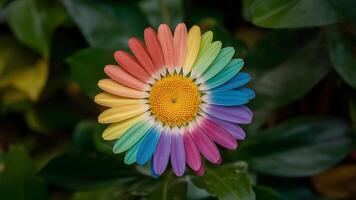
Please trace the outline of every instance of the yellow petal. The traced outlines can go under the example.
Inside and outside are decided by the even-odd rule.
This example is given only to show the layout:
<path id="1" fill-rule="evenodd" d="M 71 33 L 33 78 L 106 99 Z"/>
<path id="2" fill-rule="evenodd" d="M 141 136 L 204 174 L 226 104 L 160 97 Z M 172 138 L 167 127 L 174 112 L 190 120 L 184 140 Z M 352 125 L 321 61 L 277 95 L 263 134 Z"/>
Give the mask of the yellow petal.
<path id="1" fill-rule="evenodd" d="M 102 124 L 118 122 L 123 121 L 130 118 L 138 115 L 142 113 L 143 113 L 149 109 L 149 106 L 146 104 L 133 104 L 131 105 L 127 105 L 116 107 L 110 108 L 101 113 L 98 118 L 99 123 L 104 123 Z"/>
<path id="2" fill-rule="evenodd" d="M 103 92 L 96 95 L 94 100 L 97 104 L 108 107 L 116 107 L 124 105 L 138 104 L 142 104 L 147 102 L 147 100 L 145 99 L 140 99 L 128 98 L 114 95 L 109 93 Z"/>
<path id="3" fill-rule="evenodd" d="M 201 32 L 199 27 L 195 25 L 190 29 L 188 33 L 187 46 L 187 50 L 185 60 L 183 66 L 183 74 L 185 75 L 189 73 L 196 59 L 199 52 L 201 37 Z"/>
<path id="4" fill-rule="evenodd" d="M 99 81 L 98 86 L 103 90 L 109 93 L 120 96 L 124 97 L 135 98 L 145 98 L 149 96 L 149 95 L 147 92 L 141 91 L 136 90 L 125 86 L 118 83 L 110 79 L 103 79 Z"/>
<path id="5" fill-rule="evenodd" d="M 114 123 L 107 127 L 104 131 L 102 135 L 103 139 L 106 140 L 112 140 L 120 138 L 126 131 L 127 130 L 135 124 L 144 119 L 145 114 L 141 114 L 121 122 Z"/>

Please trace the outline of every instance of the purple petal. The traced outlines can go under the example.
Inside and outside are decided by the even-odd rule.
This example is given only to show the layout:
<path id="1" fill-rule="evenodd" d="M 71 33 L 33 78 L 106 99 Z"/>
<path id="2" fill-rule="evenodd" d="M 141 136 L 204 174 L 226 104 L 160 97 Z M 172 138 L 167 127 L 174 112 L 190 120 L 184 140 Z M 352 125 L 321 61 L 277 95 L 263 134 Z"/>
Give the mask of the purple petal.
<path id="1" fill-rule="evenodd" d="M 239 125 L 228 122 L 212 116 L 207 114 L 206 117 L 214 121 L 218 124 L 225 129 L 238 140 L 244 140 L 246 136 L 245 132 L 244 131 Z"/>
<path id="2" fill-rule="evenodd" d="M 166 129 L 162 131 L 156 150 L 153 157 L 154 168 L 154 172 L 159 175 L 160 175 L 163 173 L 167 166 L 169 158 L 171 146 L 171 133 Z"/>
<path id="3" fill-rule="evenodd" d="M 178 129 L 173 129 L 173 131 L 171 134 L 171 140 L 172 144 L 171 149 L 171 162 L 174 173 L 178 176 L 182 176 L 184 174 L 185 170 L 185 159 L 186 161 L 185 154 L 185 150 L 182 136 Z"/>
<path id="4" fill-rule="evenodd" d="M 251 123 L 253 115 L 252 111 L 248 108 L 245 106 L 240 106 L 228 107 L 212 105 L 205 104 L 202 108 L 205 112 L 217 118 L 227 121 L 240 124 L 247 124 Z"/>

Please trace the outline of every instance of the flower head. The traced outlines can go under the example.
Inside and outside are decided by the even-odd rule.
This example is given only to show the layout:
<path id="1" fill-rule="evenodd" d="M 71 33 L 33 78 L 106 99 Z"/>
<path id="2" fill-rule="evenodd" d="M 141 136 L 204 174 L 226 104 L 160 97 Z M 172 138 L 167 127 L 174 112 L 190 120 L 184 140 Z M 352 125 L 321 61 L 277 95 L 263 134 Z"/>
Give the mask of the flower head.
<path id="1" fill-rule="evenodd" d="M 151 28 L 146 28 L 144 34 L 145 44 L 136 38 L 132 38 L 127 42 L 134 56 L 123 51 L 115 51 L 114 56 L 119 66 L 115 65 L 106 65 L 104 71 L 111 78 L 98 81 L 98 86 L 106 92 L 98 94 L 95 98 L 96 103 L 110 108 L 101 113 L 98 119 L 100 123 L 110 124 L 103 133 L 103 139 L 108 140 L 116 140 L 113 149 L 114 153 L 126 152 L 124 163 L 128 164 L 137 163 L 141 165 L 151 161 L 152 176 L 158 176 L 162 174 L 170 161 L 174 173 L 178 176 L 183 176 L 187 165 L 200 176 L 204 173 L 204 164 L 201 155 L 207 160 L 215 164 L 221 163 L 221 157 L 216 144 L 234 150 L 237 146 L 237 140 L 245 139 L 245 133 L 238 124 L 246 124 L 251 122 L 252 112 L 244 104 L 248 103 L 255 95 L 251 89 L 244 87 L 251 79 L 248 74 L 240 71 L 244 63 L 242 59 L 232 59 L 235 53 L 234 48 L 228 47 L 222 48 L 222 43 L 218 41 L 212 42 L 213 34 L 210 30 L 201 35 L 199 26 L 193 26 L 187 34 L 186 25 L 182 23 L 177 25 L 173 34 L 168 26 L 164 24 L 160 25 L 157 33 Z"/>

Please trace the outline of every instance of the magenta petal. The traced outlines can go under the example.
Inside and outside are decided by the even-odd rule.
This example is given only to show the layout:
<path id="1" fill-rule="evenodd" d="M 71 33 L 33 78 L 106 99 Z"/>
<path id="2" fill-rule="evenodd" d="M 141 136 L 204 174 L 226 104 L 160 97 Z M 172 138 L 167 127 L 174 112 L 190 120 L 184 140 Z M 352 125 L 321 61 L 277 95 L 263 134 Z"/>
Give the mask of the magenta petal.
<path id="1" fill-rule="evenodd" d="M 198 171 L 201 166 L 201 161 L 200 154 L 197 148 L 195 143 L 194 143 L 193 139 L 189 133 L 190 132 L 185 132 L 183 136 L 183 138 L 185 149 L 185 153 L 186 159 L 188 166 L 194 171 Z"/>
<path id="2" fill-rule="evenodd" d="M 202 107 L 203 110 L 207 113 L 213 116 L 223 120 L 235 123 L 242 124 L 247 124 L 251 123 L 253 115 L 252 111 L 247 107 L 246 106 L 242 106 L 228 107 L 212 105 L 207 105 Z"/>
<path id="3" fill-rule="evenodd" d="M 195 173 L 199 176 L 200 176 L 204 175 L 205 171 L 205 167 L 203 163 L 202 163 L 200 168 L 197 170 L 193 172 Z"/>
<path id="4" fill-rule="evenodd" d="M 239 125 L 229 122 L 222 120 L 218 118 L 214 117 L 210 115 L 205 116 L 218 124 L 226 130 L 238 140 L 244 140 L 246 136 L 245 132 L 244 131 Z"/>
<path id="5" fill-rule="evenodd" d="M 179 131 L 180 130 L 176 131 L 174 130 L 171 134 L 171 144 L 172 142 L 171 151 L 171 162 L 174 173 L 178 176 L 182 176 L 184 174 L 185 170 L 185 164 L 186 160 L 185 155 L 185 150 L 184 145 L 183 138 Z"/>
<path id="6" fill-rule="evenodd" d="M 200 152 L 201 152 L 206 159 L 213 163 L 217 163 L 218 162 L 220 158 L 220 154 L 215 143 L 213 143 L 203 130 L 198 126 L 197 126 L 191 131 L 191 135 Z"/>
<path id="7" fill-rule="evenodd" d="M 211 140 L 212 140 L 224 147 L 230 149 L 235 149 L 237 146 L 237 142 L 235 138 L 227 131 L 223 128 L 213 121 L 206 118 L 200 122 L 200 125 L 203 130 L 204 128 L 204 130 Z"/>
<path id="8" fill-rule="evenodd" d="M 165 129 L 161 134 L 160 138 L 157 145 L 157 148 L 154 154 L 153 159 L 154 167 L 154 171 L 157 175 L 161 175 L 163 173 L 167 166 L 169 158 L 171 147 L 171 133 L 167 130 Z"/>

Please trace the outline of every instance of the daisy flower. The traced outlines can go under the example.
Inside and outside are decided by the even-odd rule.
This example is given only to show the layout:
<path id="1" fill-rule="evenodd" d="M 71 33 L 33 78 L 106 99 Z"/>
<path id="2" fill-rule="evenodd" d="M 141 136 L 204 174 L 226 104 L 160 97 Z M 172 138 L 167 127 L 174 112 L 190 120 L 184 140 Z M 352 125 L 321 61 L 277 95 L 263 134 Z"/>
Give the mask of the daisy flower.
<path id="1" fill-rule="evenodd" d="M 179 23 L 173 33 L 165 23 L 159 26 L 157 33 L 151 28 L 146 28 L 144 32 L 144 43 L 134 37 L 128 40 L 128 45 L 132 54 L 120 50 L 113 53 L 118 65 L 108 65 L 103 69 L 109 78 L 100 80 L 97 85 L 104 91 L 95 97 L 96 103 L 110 108 L 102 112 L 98 118 L 99 123 L 110 124 L 103 133 L 102 137 L 106 140 L 115 140 L 113 148 L 114 153 L 126 152 L 124 160 L 126 164 L 136 163 L 143 165 L 150 162 L 152 175 L 156 177 L 162 174 L 170 161 L 174 173 L 178 176 L 184 175 L 187 164 L 198 176 L 204 174 L 204 161 L 201 156 L 212 163 L 219 164 L 222 160 L 217 145 L 230 149 L 237 149 L 237 140 L 244 140 L 245 134 L 239 125 L 251 123 L 252 113 L 244 104 L 248 103 L 255 95 L 252 89 L 244 87 L 251 79 L 250 75 L 240 71 L 244 63 L 242 59 L 238 58 L 232 59 L 236 51 L 231 47 L 223 47 L 221 41 L 213 41 L 213 34 L 210 30 L 202 34 L 199 26 L 194 26 L 187 32 L 185 24 Z"/>

